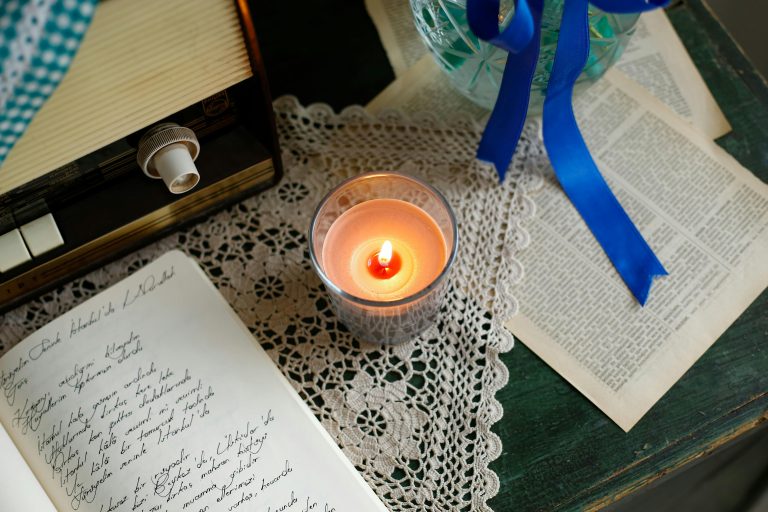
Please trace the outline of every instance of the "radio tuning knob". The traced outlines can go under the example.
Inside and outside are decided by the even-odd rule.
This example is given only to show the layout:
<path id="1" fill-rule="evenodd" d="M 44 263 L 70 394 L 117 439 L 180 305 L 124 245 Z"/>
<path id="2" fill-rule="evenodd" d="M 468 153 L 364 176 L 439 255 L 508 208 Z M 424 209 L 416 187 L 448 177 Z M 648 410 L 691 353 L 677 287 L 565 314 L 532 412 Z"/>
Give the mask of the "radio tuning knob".
<path id="1" fill-rule="evenodd" d="M 194 131 L 174 123 L 163 123 L 153 127 L 142 136 L 138 144 L 137 161 L 144 173 L 151 178 L 162 179 L 171 193 L 180 194 L 187 192 L 196 186 L 200 178 L 199 173 L 194 163 L 200 151 L 200 146 Z"/>

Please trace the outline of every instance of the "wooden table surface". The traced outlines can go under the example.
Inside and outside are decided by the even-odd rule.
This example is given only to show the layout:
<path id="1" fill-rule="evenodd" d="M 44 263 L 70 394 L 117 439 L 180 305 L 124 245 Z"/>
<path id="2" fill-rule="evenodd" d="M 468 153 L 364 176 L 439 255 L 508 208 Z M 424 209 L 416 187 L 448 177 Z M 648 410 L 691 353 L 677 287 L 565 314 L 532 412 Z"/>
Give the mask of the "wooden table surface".
<path id="1" fill-rule="evenodd" d="M 503 440 L 503 455 L 491 465 L 501 479 L 501 492 L 489 503 L 497 511 L 597 509 L 644 487 L 756 428 L 768 418 L 768 293 L 764 293 L 627 435 L 569 384 L 520 343 L 502 358 L 510 371 L 510 383 L 498 395 L 506 416 L 493 428 Z M 294 94 L 305 104 L 320 100 L 338 108 L 355 103 L 364 104 L 394 78 L 362 1 L 330 0 L 323 2 L 259 2 L 253 5 L 274 95 Z M 690 0 L 669 8 L 667 13 L 734 130 L 717 142 L 760 178 L 768 182 L 768 87 L 700 0 Z"/>

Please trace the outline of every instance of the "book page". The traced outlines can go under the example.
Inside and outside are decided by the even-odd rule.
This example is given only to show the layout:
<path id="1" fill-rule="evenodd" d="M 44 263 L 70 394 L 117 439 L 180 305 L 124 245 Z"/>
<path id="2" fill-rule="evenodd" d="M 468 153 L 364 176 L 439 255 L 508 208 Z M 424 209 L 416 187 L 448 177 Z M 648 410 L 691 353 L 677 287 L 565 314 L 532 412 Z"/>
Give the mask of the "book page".
<path id="1" fill-rule="evenodd" d="M 329 512 L 386 510 L 374 494 L 193 260 L 174 250 L 39 330 L 9 351 L 0 361 L 8 387 L 14 389 L 0 403 L 0 419 L 59 511 L 111 512 L 138 511 L 204 511 Z"/>
<path id="2" fill-rule="evenodd" d="M 366 8 L 378 32 L 383 46 L 396 77 L 401 76 L 423 56 L 427 53 L 427 49 L 420 37 L 416 28 L 408 0 L 365 0 Z"/>
<path id="3" fill-rule="evenodd" d="M 7 511 L 55 512 L 56 510 L 47 495 L 18 451 L 1 423 L 0 426 L 0 483 L 0 510 Z M 5 382 L 7 375 L 3 373 L 1 381 Z"/>
<path id="4" fill-rule="evenodd" d="M 388 108 L 396 108 L 408 112 L 427 112 L 433 114 L 441 121 L 448 122 L 469 118 L 478 121 L 488 116 L 489 112 L 463 96 L 450 84 L 430 55 L 425 55 L 403 75 L 393 82 L 366 105 L 366 109 L 373 113 L 377 113 Z"/>
<path id="5" fill-rule="evenodd" d="M 666 108 L 635 83 L 618 73 L 611 72 L 577 100 L 577 117 L 593 156 L 615 194 L 670 274 L 655 279 L 645 308 L 637 303 L 552 175 L 535 198 L 538 215 L 527 224 L 531 246 L 518 254 L 526 275 L 513 291 L 520 304 L 519 314 L 506 322 L 510 331 L 627 432 L 674 384 L 768 285 L 768 187 L 708 138 Z"/>
<path id="6" fill-rule="evenodd" d="M 729 132 L 731 127 L 720 109 L 663 10 L 657 9 L 642 14 L 629 44 L 616 66 L 620 70 L 663 102 L 679 115 L 692 123 L 712 139 L 717 138 Z"/>

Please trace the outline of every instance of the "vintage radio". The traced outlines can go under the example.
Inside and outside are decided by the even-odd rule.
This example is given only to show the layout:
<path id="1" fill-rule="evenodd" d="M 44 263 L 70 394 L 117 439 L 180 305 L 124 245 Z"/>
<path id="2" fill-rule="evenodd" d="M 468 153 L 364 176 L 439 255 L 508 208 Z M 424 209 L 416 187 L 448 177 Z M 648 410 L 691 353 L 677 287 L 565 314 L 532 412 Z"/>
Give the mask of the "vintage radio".
<path id="1" fill-rule="evenodd" d="M 0 167 L 0 309 L 6 310 L 37 293 L 117 257 L 188 222 L 276 183 L 281 171 L 270 94 L 247 0 L 103 0 L 98 6 L 89 29 L 68 73 Z"/>

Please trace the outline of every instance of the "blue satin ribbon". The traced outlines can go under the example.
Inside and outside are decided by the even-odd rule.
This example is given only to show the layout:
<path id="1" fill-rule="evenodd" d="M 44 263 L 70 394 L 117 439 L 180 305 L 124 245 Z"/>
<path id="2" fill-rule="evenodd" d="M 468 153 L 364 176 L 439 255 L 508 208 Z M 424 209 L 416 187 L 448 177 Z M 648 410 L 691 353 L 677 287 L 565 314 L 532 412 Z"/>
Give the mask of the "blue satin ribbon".
<path id="1" fill-rule="evenodd" d="M 565 0 L 553 66 L 546 92 L 543 113 L 543 128 L 544 142 L 555 173 L 562 187 L 639 303 L 645 305 L 654 276 L 668 274 L 615 197 L 597 168 L 580 133 L 572 108 L 573 87 L 586 62 L 589 50 L 588 0 Z M 493 163 L 502 181 L 510 163 L 525 120 L 540 44 L 541 18 L 545 0 L 516 0 L 515 14 L 506 29 L 500 32 L 498 28 L 499 0 L 467 0 L 467 16 L 470 27 L 477 36 L 509 52 L 497 101 L 482 137 L 477 154 L 478 158 Z M 624 13 L 639 12 L 663 6 L 669 0 L 593 0 L 593 4 L 605 12 Z"/>

